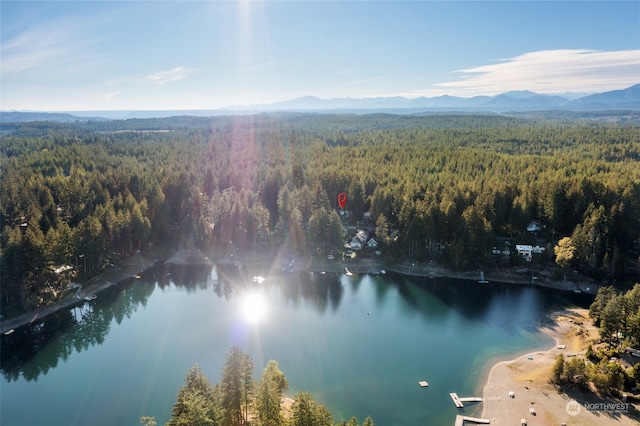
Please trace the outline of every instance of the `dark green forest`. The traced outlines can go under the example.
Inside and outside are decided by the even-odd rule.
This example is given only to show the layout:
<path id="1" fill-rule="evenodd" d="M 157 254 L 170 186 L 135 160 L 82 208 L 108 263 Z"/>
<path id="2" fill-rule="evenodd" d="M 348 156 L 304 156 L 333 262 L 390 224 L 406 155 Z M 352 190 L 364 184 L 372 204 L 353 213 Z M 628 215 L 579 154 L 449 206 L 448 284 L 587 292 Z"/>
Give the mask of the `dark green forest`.
<path id="1" fill-rule="evenodd" d="M 478 264 L 497 267 L 523 264 L 524 260 L 512 250 L 509 256 L 493 254 L 497 245 L 530 243 L 547 249 L 532 262 L 553 263 L 558 252 L 558 266 L 606 282 L 635 282 L 640 275 L 638 261 L 640 238 L 640 125 L 573 120 L 528 119 L 493 115 L 428 115 L 424 116 L 300 114 L 277 113 L 206 118 L 184 117 L 157 119 L 67 123 L 40 122 L 3 124 L 0 148 L 1 307 L 5 317 L 52 302 L 63 293 L 70 280 L 86 278 L 136 251 L 157 248 L 197 247 L 215 255 L 283 247 L 302 256 L 315 256 L 342 250 L 346 227 L 369 226 L 387 259 L 433 260 L 456 271 L 475 268 Z M 348 217 L 340 215 L 336 195 L 346 192 Z M 525 230 L 534 219 L 542 228 L 534 233 Z M 74 266 L 68 274 L 55 269 L 63 265 Z"/>
<path id="2" fill-rule="evenodd" d="M 289 389 L 288 381 L 276 361 L 272 360 L 268 362 L 259 379 L 255 381 L 253 359 L 237 347 L 231 347 L 226 355 L 226 360 L 221 372 L 221 380 L 213 386 L 198 365 L 191 368 L 187 374 L 184 385 L 180 390 L 172 410 L 172 417 L 165 425 L 170 426 L 237 426 L 244 425 L 273 426 L 334 426 L 334 418 L 325 406 L 316 402 L 309 392 L 300 391 L 296 394 L 290 407 L 286 407 L 283 403 L 284 392 Z M 360 424 L 354 416 L 347 421 L 343 419 L 337 426 L 359 426 Z M 141 423 L 148 426 L 156 424 L 154 417 L 145 416 L 141 418 Z M 365 417 L 362 426 L 374 426 L 374 421 L 369 417 Z"/>
<path id="3" fill-rule="evenodd" d="M 640 344 L 640 284 L 636 284 L 633 288 L 625 292 L 618 292 L 611 286 L 601 287 L 589 309 L 589 316 L 599 328 L 600 339 L 589 346 L 585 355 L 586 359 L 579 357 L 572 357 L 567 361 L 561 353 L 557 358 L 552 371 L 552 383 L 576 387 L 584 391 L 590 391 L 590 382 L 600 394 L 606 396 L 612 395 L 618 397 L 637 388 L 640 383 L 640 363 L 630 362 L 631 366 L 626 367 L 618 361 L 626 356 L 638 356 L 640 352 L 636 349 Z"/>

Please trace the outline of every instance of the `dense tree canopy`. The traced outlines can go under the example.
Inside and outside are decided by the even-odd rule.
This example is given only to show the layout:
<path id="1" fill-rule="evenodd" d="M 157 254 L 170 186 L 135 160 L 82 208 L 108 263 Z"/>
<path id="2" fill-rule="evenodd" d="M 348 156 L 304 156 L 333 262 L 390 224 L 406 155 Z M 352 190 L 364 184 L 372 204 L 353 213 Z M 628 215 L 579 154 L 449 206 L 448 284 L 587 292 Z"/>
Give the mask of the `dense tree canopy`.
<path id="1" fill-rule="evenodd" d="M 365 212 L 370 212 L 370 227 L 388 255 L 438 261 L 454 269 L 504 261 L 491 254 L 497 237 L 550 247 L 548 254 L 562 237 L 570 238 L 573 256 L 562 256 L 561 265 L 603 280 L 635 280 L 639 275 L 640 205 L 640 127 L 631 124 L 538 120 L 493 116 L 431 116 L 279 114 L 203 118 L 188 117 L 62 124 L 48 123 L 15 124 L 1 136 L 0 206 L 2 303 L 3 312 L 8 315 L 55 301 L 73 277 L 54 272 L 61 265 L 71 265 L 79 275 L 94 274 L 120 257 L 153 245 L 193 245 L 219 253 L 284 246 L 303 255 L 322 254 L 342 246 L 345 225 L 361 223 Z M 337 194 L 347 192 L 349 218 L 338 216 Z M 534 218 L 543 225 L 537 236 L 525 230 Z"/>
<path id="2" fill-rule="evenodd" d="M 595 390 L 602 395 L 607 396 L 611 395 L 618 396 L 635 388 L 640 384 L 640 364 L 633 361 L 623 363 L 619 361 L 626 357 L 634 357 L 628 353 L 636 353 L 636 349 L 640 343 L 640 284 L 635 284 L 632 288 L 625 292 L 618 293 L 613 287 L 609 286 L 600 288 L 589 310 L 589 315 L 599 327 L 600 338 L 588 347 L 584 358 L 573 356 L 568 362 L 562 354 L 558 355 L 551 373 L 551 382 L 558 385 L 570 385 L 586 390 L 590 389 L 589 384 L 593 384 Z"/>
<path id="3" fill-rule="evenodd" d="M 185 384 L 180 390 L 173 408 L 171 419 L 167 422 L 167 426 L 189 425 L 194 426 L 230 426 L 250 424 L 260 426 L 334 426 L 332 415 L 326 407 L 316 402 L 310 393 L 300 391 L 295 397 L 290 412 L 285 412 L 282 408 L 281 401 L 283 394 L 288 388 L 288 382 L 283 372 L 279 370 L 277 361 L 269 361 L 260 379 L 255 392 L 247 392 L 249 382 L 253 384 L 253 363 L 250 357 L 238 347 L 232 347 L 227 353 L 220 382 L 213 387 L 196 364 L 186 375 Z M 357 419 L 353 416 L 348 422 L 343 421 L 337 425 L 359 426 Z M 156 424 L 153 417 L 144 416 L 140 419 L 143 424 Z M 364 421 L 363 426 L 374 426 L 373 420 L 368 416 Z"/>

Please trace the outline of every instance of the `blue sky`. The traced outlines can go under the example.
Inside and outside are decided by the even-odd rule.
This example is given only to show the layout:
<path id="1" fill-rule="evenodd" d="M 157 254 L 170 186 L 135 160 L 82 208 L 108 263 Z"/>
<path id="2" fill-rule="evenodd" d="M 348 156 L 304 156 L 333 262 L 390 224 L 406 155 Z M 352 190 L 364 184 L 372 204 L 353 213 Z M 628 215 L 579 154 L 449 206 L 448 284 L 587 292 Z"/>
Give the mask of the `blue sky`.
<path id="1" fill-rule="evenodd" d="M 261 104 L 310 95 L 322 98 L 390 96 L 491 95 L 511 90 L 530 90 L 542 93 L 590 93 L 624 88 L 640 82 L 640 2 L 636 1 L 533 1 L 466 2 L 274 1 L 180 1 L 43 2 L 2 0 L 0 4 L 1 44 L 0 108 L 6 110 L 85 111 L 95 110 L 178 109 L 213 109 L 232 105 Z"/>

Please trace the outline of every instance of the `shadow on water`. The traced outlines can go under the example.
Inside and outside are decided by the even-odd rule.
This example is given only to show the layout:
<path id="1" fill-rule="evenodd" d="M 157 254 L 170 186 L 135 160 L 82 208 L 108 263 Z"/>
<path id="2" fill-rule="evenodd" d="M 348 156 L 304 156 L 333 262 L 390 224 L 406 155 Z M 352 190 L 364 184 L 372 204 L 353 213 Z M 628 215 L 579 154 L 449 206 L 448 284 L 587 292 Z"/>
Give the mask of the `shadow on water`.
<path id="1" fill-rule="evenodd" d="M 406 302 L 429 321 L 438 321 L 448 319 L 448 310 L 453 309 L 470 321 L 488 323 L 508 330 L 523 329 L 533 332 L 541 323 L 540 312 L 547 312 L 572 307 L 588 308 L 595 296 L 584 294 L 579 294 L 529 285 L 501 283 L 482 284 L 471 280 L 418 278 L 392 275 L 388 283 L 396 288 Z M 434 300 L 449 308 L 439 307 Z"/>

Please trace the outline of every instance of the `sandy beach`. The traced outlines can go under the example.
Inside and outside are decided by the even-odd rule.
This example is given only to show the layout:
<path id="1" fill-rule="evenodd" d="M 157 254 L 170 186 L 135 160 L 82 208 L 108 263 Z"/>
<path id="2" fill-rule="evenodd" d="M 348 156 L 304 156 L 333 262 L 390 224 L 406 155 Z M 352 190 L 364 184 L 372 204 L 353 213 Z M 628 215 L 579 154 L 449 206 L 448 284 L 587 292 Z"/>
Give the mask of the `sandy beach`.
<path id="1" fill-rule="evenodd" d="M 639 424 L 639 404 L 627 404 L 620 400 L 609 398 L 603 399 L 593 393 L 567 389 L 559 392 L 558 388 L 549 382 L 552 367 L 559 353 L 563 353 L 566 359 L 571 356 L 584 356 L 590 341 L 598 336 L 598 331 L 591 323 L 586 309 L 569 309 L 552 314 L 541 323 L 541 331 L 555 341 L 553 347 L 523 355 L 513 360 L 499 362 L 491 368 L 483 392 L 483 407 L 482 418 L 489 419 L 492 425 L 521 425 L 521 419 L 525 419 L 528 425 L 575 425 L 585 426 L 634 425 Z M 510 397 L 510 392 L 514 392 L 514 398 Z M 603 404 L 617 404 L 605 407 Z M 575 400 L 579 405 L 571 403 Z M 529 412 L 532 408 L 536 413 Z"/>

